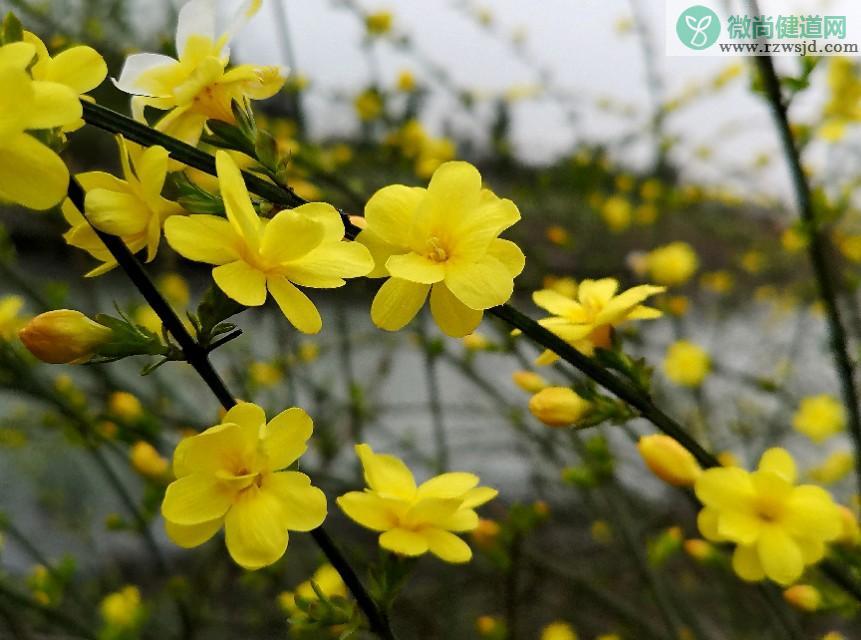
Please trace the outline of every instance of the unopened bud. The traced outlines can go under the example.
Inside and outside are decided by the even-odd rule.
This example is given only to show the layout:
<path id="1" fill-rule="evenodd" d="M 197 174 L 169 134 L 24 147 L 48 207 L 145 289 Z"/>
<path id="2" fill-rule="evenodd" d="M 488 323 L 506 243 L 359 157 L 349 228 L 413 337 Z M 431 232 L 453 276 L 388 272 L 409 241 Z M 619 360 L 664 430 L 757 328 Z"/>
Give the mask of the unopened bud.
<path id="1" fill-rule="evenodd" d="M 794 607 L 802 611 L 809 612 L 815 611 L 820 607 L 822 599 L 818 590 L 811 585 L 801 584 L 797 584 L 786 589 L 783 593 L 784 599 Z"/>
<path id="2" fill-rule="evenodd" d="M 27 349 L 38 359 L 50 364 L 79 364 L 88 361 L 96 354 L 98 347 L 108 342 L 113 334 L 110 328 L 95 322 L 77 310 L 60 309 L 43 313 L 33 318 L 19 333 L 19 337 Z"/>
<path id="3" fill-rule="evenodd" d="M 676 486 L 692 486 L 703 471 L 694 457 L 674 439 L 668 436 L 660 434 L 655 434 L 641 437 L 637 445 L 641 456 L 648 467 L 656 476 L 669 484 Z"/>
<path id="4" fill-rule="evenodd" d="M 532 414 L 547 426 L 556 427 L 565 427 L 574 425 L 584 417 L 591 407 L 591 403 L 581 397 L 571 389 L 566 387 L 547 387 L 534 395 L 529 401 L 529 409 Z"/>
<path id="5" fill-rule="evenodd" d="M 523 370 L 512 373 L 512 379 L 516 386 L 522 390 L 531 393 L 536 393 L 547 387 L 549 383 L 540 375 L 534 372 Z"/>
<path id="6" fill-rule="evenodd" d="M 129 453 L 131 464 L 137 472 L 146 477 L 153 478 L 158 478 L 164 476 L 168 468 L 168 461 L 158 453 L 158 451 L 150 444 L 144 441 L 137 441 L 131 448 Z"/>

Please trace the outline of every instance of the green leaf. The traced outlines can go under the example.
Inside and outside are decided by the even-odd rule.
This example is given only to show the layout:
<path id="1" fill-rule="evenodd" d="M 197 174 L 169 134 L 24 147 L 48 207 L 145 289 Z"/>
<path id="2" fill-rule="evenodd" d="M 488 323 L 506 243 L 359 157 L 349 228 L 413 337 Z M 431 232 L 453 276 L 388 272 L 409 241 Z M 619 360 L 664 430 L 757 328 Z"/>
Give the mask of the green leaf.
<path id="1" fill-rule="evenodd" d="M 235 325 L 223 321 L 245 310 L 244 306 L 227 297 L 217 286 L 211 285 L 197 309 L 196 317 L 199 324 L 197 328 L 197 341 L 204 347 L 208 346 L 216 336 L 226 333 L 235 329 Z"/>
<path id="2" fill-rule="evenodd" d="M 8 44 L 18 42 L 23 40 L 23 28 L 21 22 L 14 13 L 10 11 L 4 18 L 2 26 L 2 44 Z"/>

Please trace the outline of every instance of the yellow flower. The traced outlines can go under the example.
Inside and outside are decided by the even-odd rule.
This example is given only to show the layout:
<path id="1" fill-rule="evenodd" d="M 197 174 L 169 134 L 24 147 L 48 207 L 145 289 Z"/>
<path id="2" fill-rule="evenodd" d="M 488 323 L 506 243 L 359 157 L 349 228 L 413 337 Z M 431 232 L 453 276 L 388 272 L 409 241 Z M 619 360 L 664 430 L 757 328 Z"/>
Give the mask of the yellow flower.
<path id="1" fill-rule="evenodd" d="M 605 200 L 601 208 L 601 215 L 610 230 L 614 232 L 619 232 L 624 230 L 630 225 L 632 209 L 630 201 L 621 196 L 612 196 Z"/>
<path id="2" fill-rule="evenodd" d="M 531 393 L 536 393 L 549 386 L 548 381 L 535 372 L 523 370 L 512 373 L 512 381 L 522 390 Z"/>
<path id="3" fill-rule="evenodd" d="M 142 612 L 140 591 L 136 586 L 128 585 L 120 590 L 107 595 L 100 603 L 100 613 L 105 623 L 111 627 L 119 629 L 132 629 L 141 621 Z"/>
<path id="4" fill-rule="evenodd" d="M 313 427 L 311 418 L 301 409 L 295 407 L 282 412 L 267 423 L 263 409 L 251 403 L 240 403 L 225 413 L 222 423 L 181 441 L 174 452 L 173 470 L 177 480 L 168 486 L 161 511 L 166 521 L 166 533 L 179 546 L 189 548 L 204 544 L 224 525 L 227 549 L 234 561 L 245 569 L 253 570 L 272 564 L 282 557 L 288 545 L 288 530 L 309 531 L 319 526 L 326 516 L 326 498 L 320 490 L 312 486 L 308 475 L 295 471 L 285 471 L 305 452 Z"/>
<path id="5" fill-rule="evenodd" d="M 272 219 L 261 219 L 255 211 L 239 170 L 228 154 L 220 149 L 215 155 L 221 193 L 227 213 L 227 219 L 211 215 L 173 216 L 165 223 L 165 235 L 172 248 L 188 259 L 215 265 L 212 273 L 215 283 L 226 295 L 245 306 L 261 306 L 266 300 L 268 290 L 289 321 L 303 333 L 316 333 L 321 329 L 322 319 L 313 303 L 295 284 L 318 288 L 343 287 L 344 279 L 365 275 L 373 268 L 373 262 L 366 248 L 357 243 L 343 241 L 344 225 L 338 212 L 330 205 L 323 203 L 309 203 L 293 209 L 280 211 Z"/>
<path id="6" fill-rule="evenodd" d="M 674 439 L 661 433 L 641 437 L 637 445 L 639 453 L 650 470 L 661 479 L 669 484 L 676 486 L 692 486 L 703 472 L 695 458 Z"/>
<path id="7" fill-rule="evenodd" d="M 560 621 L 552 623 L 543 628 L 540 638 L 542 640 L 577 640 L 578 636 L 569 624 Z"/>
<path id="8" fill-rule="evenodd" d="M 108 327 L 95 322 L 77 310 L 59 309 L 40 314 L 28 322 L 26 326 L 19 331 L 19 337 L 26 348 L 38 359 L 51 364 L 79 364 L 90 360 L 96 353 L 99 347 L 111 340 L 113 333 Z"/>
<path id="9" fill-rule="evenodd" d="M 481 186 L 481 176 L 474 166 L 464 162 L 448 162 L 436 169 L 427 189 L 395 185 L 378 190 L 368 202 L 365 209 L 366 228 L 359 234 L 358 241 L 367 245 L 377 265 L 368 277 L 390 277 L 376 294 L 371 309 L 372 321 L 380 328 L 392 331 L 402 328 L 414 318 L 430 293 L 430 312 L 444 333 L 452 337 L 462 337 L 474 331 L 481 321 L 484 310 L 505 303 L 513 293 L 513 280 L 523 269 L 526 258 L 514 242 L 498 238 L 499 234 L 520 219 L 519 211 L 512 201 L 500 198 Z"/>
<path id="10" fill-rule="evenodd" d="M 673 286 L 684 284 L 691 278 L 698 268 L 699 260 L 693 248 L 685 242 L 674 242 L 667 245 L 654 249 L 646 255 L 645 262 L 647 271 L 651 279 L 662 285 Z"/>
<path id="11" fill-rule="evenodd" d="M 814 485 L 795 486 L 796 465 L 787 450 L 772 447 L 763 454 L 756 472 L 748 472 L 738 467 L 707 469 L 695 484 L 696 495 L 704 506 L 698 517 L 698 527 L 707 540 L 720 542 L 729 541 L 737 544 L 732 560 L 734 570 L 745 581 L 759 581 L 766 577 L 785 586 L 797 581 L 806 566 L 817 563 L 825 554 L 826 544 L 840 537 L 842 527 L 839 509 L 827 491 Z"/>
<path id="12" fill-rule="evenodd" d="M 397 80 L 397 86 L 398 90 L 407 93 L 414 91 L 416 87 L 416 82 L 415 77 L 411 71 L 407 70 L 402 70 L 399 74 Z"/>
<path id="13" fill-rule="evenodd" d="M 365 122 L 377 119 L 381 115 L 383 108 L 383 103 L 380 95 L 375 89 L 367 89 L 357 95 L 354 101 L 354 106 L 360 119 Z"/>
<path id="14" fill-rule="evenodd" d="M 811 585 L 805 584 L 796 584 L 783 591 L 783 598 L 794 607 L 805 612 L 812 612 L 817 610 L 820 606 L 822 602 L 822 598 L 818 589 Z"/>
<path id="15" fill-rule="evenodd" d="M 591 408 L 591 403 L 581 397 L 569 387 L 546 387 L 531 397 L 528 407 L 531 413 L 545 425 L 553 427 L 566 427 L 574 425 L 586 415 Z"/>
<path id="16" fill-rule="evenodd" d="M 796 227 L 790 227 L 783 231 L 780 238 L 781 243 L 785 251 L 789 253 L 797 253 L 804 249 L 809 244 L 809 239 L 807 235 Z"/>
<path id="17" fill-rule="evenodd" d="M 252 381 L 261 386 L 272 386 L 283 380 L 283 373 L 281 369 L 274 364 L 269 362 L 258 361 L 252 362 L 249 366 L 249 376 Z"/>
<path id="18" fill-rule="evenodd" d="M 465 348 L 470 351 L 480 351 L 489 349 L 492 345 L 491 341 L 484 335 L 478 332 L 473 332 L 463 337 L 462 341 Z"/>
<path id="19" fill-rule="evenodd" d="M 818 483 L 826 485 L 833 484 L 839 481 L 849 474 L 854 467 L 854 457 L 852 453 L 848 451 L 835 451 L 829 455 L 821 464 L 808 470 L 807 474 L 810 478 Z"/>
<path id="20" fill-rule="evenodd" d="M 497 634 L 499 631 L 504 630 L 504 623 L 499 619 L 493 616 L 487 615 L 481 615 L 476 620 L 476 630 L 480 636 L 486 637 Z"/>
<path id="21" fill-rule="evenodd" d="M 285 612 L 293 616 L 301 612 L 295 601 L 297 596 L 309 601 L 317 600 L 318 596 L 311 583 L 313 581 L 322 593 L 328 597 L 340 597 L 344 598 L 348 596 L 347 588 L 340 575 L 330 564 L 324 564 L 318 568 L 310 579 L 298 585 L 293 592 L 288 591 L 282 592 L 279 596 L 279 602 Z"/>
<path id="22" fill-rule="evenodd" d="M 26 70 L 36 56 L 36 46 L 26 42 L 16 42 L 0 47 L 0 113 L 4 114 L 0 122 L 0 201 L 10 201 L 32 209 L 43 210 L 53 207 L 64 198 L 68 187 L 69 173 L 65 164 L 51 148 L 27 132 L 58 128 L 75 122 L 81 117 L 82 107 L 75 92 L 66 85 L 51 81 L 33 80 Z"/>
<path id="23" fill-rule="evenodd" d="M 707 273 L 704 273 L 700 278 L 700 284 L 703 288 L 718 294 L 722 294 L 730 292 L 734 285 L 734 280 L 733 276 L 729 271 L 723 270 L 718 270 Z"/>
<path id="24" fill-rule="evenodd" d="M 131 393 L 124 391 L 115 391 L 110 396 L 108 400 L 108 411 L 114 416 L 126 421 L 134 421 L 140 418 L 143 414 L 143 408 L 139 399 Z"/>
<path id="25" fill-rule="evenodd" d="M 545 230 L 545 234 L 549 242 L 558 246 L 565 246 L 569 241 L 569 235 L 566 229 L 560 225 L 552 225 Z"/>
<path id="26" fill-rule="evenodd" d="M 371 36 L 379 36 L 387 33 L 392 29 L 393 17 L 390 11 L 380 11 L 379 12 L 368 14 L 365 18 L 366 32 Z"/>
<path id="27" fill-rule="evenodd" d="M 105 61 L 96 50 L 88 46 L 76 46 L 65 49 L 53 58 L 43 42 L 33 33 L 25 31 L 22 39 L 36 48 L 36 61 L 29 69 L 34 80 L 54 82 L 67 86 L 78 96 L 82 96 L 98 87 L 106 78 L 108 70 Z M 83 126 L 84 122 L 81 118 L 63 127 L 63 131 L 73 131 Z"/>
<path id="28" fill-rule="evenodd" d="M 134 469 L 143 476 L 151 478 L 160 478 L 164 476 L 168 468 L 168 461 L 158 453 L 158 451 L 150 444 L 144 441 L 138 441 L 132 445 L 129 454 L 130 461 Z"/>
<path id="29" fill-rule="evenodd" d="M 391 455 L 377 454 L 366 443 L 354 446 L 364 470 L 364 476 L 368 487 L 364 492 L 352 491 L 338 498 L 337 502 L 344 513 L 363 527 L 380 532 L 379 543 L 382 548 L 399 555 L 418 556 L 429 551 L 448 563 L 466 563 L 473 557 L 470 547 L 452 532 L 466 532 L 478 528 L 479 520 L 474 509 L 493 499 L 499 493 L 490 487 L 478 487 L 479 478 L 472 473 L 450 472 L 434 477 L 417 486 L 412 473 L 401 460 Z"/>
<path id="30" fill-rule="evenodd" d="M 598 280 L 582 280 L 575 295 L 567 296 L 553 290 L 545 289 L 533 293 L 533 303 L 554 315 L 538 320 L 540 324 L 585 354 L 592 355 L 595 347 L 608 348 L 611 342 L 612 327 L 628 320 L 653 319 L 663 315 L 658 310 L 641 304 L 647 297 L 664 291 L 663 287 L 647 285 L 636 286 L 617 295 L 619 282 L 611 277 Z M 549 364 L 558 360 L 558 355 L 546 349 L 536 360 L 536 364 Z"/>
<path id="31" fill-rule="evenodd" d="M 429 137 L 423 143 L 420 149 L 415 165 L 415 172 L 417 176 L 424 178 L 429 178 L 444 163 L 454 159 L 456 155 L 456 147 L 454 142 L 448 138 L 433 138 Z"/>
<path id="32" fill-rule="evenodd" d="M 197 145 L 207 119 L 235 122 L 230 103 L 235 100 L 243 106 L 250 100 L 262 100 L 274 96 L 285 83 L 284 70 L 276 66 L 241 65 L 227 70 L 229 59 L 228 41 L 259 9 L 262 0 L 244 0 L 235 11 L 225 32 L 216 36 L 215 2 L 208 0 L 191 0 L 180 9 L 175 42 L 178 60 L 161 54 L 143 53 L 130 55 L 126 60 L 116 85 L 121 90 L 132 95 L 132 109 L 135 119 L 143 122 L 145 106 L 168 112 L 155 125 L 158 130 L 193 145 Z"/>
<path id="33" fill-rule="evenodd" d="M 128 145 L 122 136 L 116 136 L 125 179 L 120 179 L 108 173 L 96 171 L 77 174 L 76 178 L 86 192 L 85 211 L 91 223 L 102 231 L 120 237 L 133 253 L 146 248 L 146 262 L 152 261 L 156 256 L 161 237 L 162 226 L 169 217 L 185 213 L 179 205 L 162 197 L 161 193 L 168 170 L 168 153 L 163 147 L 155 146 L 141 151 L 137 145 Z M 102 275 L 116 266 L 116 261 L 72 202 L 68 199 L 63 202 L 63 214 L 71 227 L 63 237 L 69 245 L 86 251 L 104 263 L 87 273 L 87 277 Z"/>
<path id="34" fill-rule="evenodd" d="M 816 443 L 820 443 L 832 436 L 844 430 L 846 421 L 843 405 L 835 398 L 827 394 L 805 397 L 801 401 L 798 409 L 793 417 L 793 427 L 798 431 L 806 435 Z"/>
<path id="35" fill-rule="evenodd" d="M 15 295 L 9 295 L 0 298 L 0 340 L 10 342 L 17 336 L 19 331 L 25 323 L 24 318 L 19 314 L 24 305 L 24 301 L 22 297 Z"/>
<path id="36" fill-rule="evenodd" d="M 711 366 L 709 355 L 706 351 L 697 345 L 687 340 L 679 340 L 669 346 L 663 364 L 664 372 L 669 380 L 681 386 L 694 387 L 699 386 L 708 374 Z"/>

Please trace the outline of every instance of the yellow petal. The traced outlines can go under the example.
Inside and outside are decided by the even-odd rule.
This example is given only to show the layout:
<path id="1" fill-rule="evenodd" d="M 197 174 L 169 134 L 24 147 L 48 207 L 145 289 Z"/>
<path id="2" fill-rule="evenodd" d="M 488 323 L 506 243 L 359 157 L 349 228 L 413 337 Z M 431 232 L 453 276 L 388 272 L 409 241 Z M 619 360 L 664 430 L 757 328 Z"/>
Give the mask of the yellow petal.
<path id="1" fill-rule="evenodd" d="M 97 189 L 103 189 L 111 191 L 120 192 L 127 190 L 128 184 L 124 181 L 109 173 L 100 171 L 93 171 L 75 174 L 75 179 L 86 192 Z M 73 221 L 67 220 L 71 224 Z"/>
<path id="2" fill-rule="evenodd" d="M 419 486 L 417 496 L 420 498 L 427 498 L 431 497 L 440 498 L 462 498 L 466 492 L 478 485 L 480 479 L 475 474 L 463 472 L 449 472 L 434 477 L 426 481 Z"/>
<path id="3" fill-rule="evenodd" d="M 459 532 L 464 532 L 471 531 L 477 528 L 479 524 L 479 518 L 477 514 L 474 510 L 466 508 L 461 508 L 449 517 L 444 519 L 437 523 L 440 528 L 450 531 Z"/>
<path id="4" fill-rule="evenodd" d="M 719 533 L 718 524 L 720 515 L 720 511 L 706 507 L 699 512 L 697 519 L 697 524 L 700 531 L 707 540 L 714 541 L 725 541 Z"/>
<path id="5" fill-rule="evenodd" d="M 301 291 L 285 278 L 276 276 L 267 279 L 267 285 L 270 292 L 287 319 L 301 332 L 311 334 L 318 333 L 322 327 L 322 319 L 313 302 Z"/>
<path id="6" fill-rule="evenodd" d="M 499 260 L 506 268 L 513 278 L 519 275 L 525 267 L 525 256 L 520 248 L 513 242 L 504 239 L 496 238 L 491 243 L 488 249 L 488 253 Z"/>
<path id="7" fill-rule="evenodd" d="M 396 247 L 407 247 L 409 240 L 409 230 L 419 204 L 426 193 L 426 189 L 409 187 L 402 185 L 391 185 L 378 190 L 370 199 L 365 206 L 365 219 L 369 230 L 383 242 Z"/>
<path id="8" fill-rule="evenodd" d="M 5 140 L 4 144 L 10 144 L 5 138 L 21 133 L 26 127 L 29 114 L 35 100 L 35 94 L 34 85 L 27 73 L 20 69 L 8 65 L 0 68 L 0 86 L 4 87 L 0 97 L 0 140 Z M 8 46 L 0 48 L 0 52 L 8 48 Z"/>
<path id="9" fill-rule="evenodd" d="M 797 475 L 795 463 L 791 456 L 785 449 L 774 447 L 764 452 L 760 460 L 758 468 L 761 471 L 769 471 L 785 479 L 787 483 L 794 483 Z"/>
<path id="10" fill-rule="evenodd" d="M 463 337 L 473 332 L 479 325 L 483 317 L 483 312 L 469 308 L 453 295 L 444 283 L 436 283 L 431 290 L 430 303 L 431 313 L 437 324 L 443 332 L 450 337 Z"/>
<path id="11" fill-rule="evenodd" d="M 82 107 L 77 95 L 68 87 L 60 83 L 35 81 L 32 85 L 34 92 L 34 101 L 28 114 L 27 123 L 27 129 L 43 129 L 57 127 L 73 122 L 82 116 Z"/>
<path id="12" fill-rule="evenodd" d="M 59 156 L 46 146 L 27 134 L 19 134 L 4 142 L 0 152 L 0 199 L 17 203 L 29 208 L 39 210 L 48 209 L 58 204 L 65 198 L 69 179 L 68 169 Z"/>
<path id="13" fill-rule="evenodd" d="M 168 169 L 168 161 L 169 155 L 166 149 L 160 146 L 152 146 L 143 151 L 135 162 L 135 169 L 145 198 L 149 200 L 152 206 L 160 195 L 163 188 Z"/>
<path id="14" fill-rule="evenodd" d="M 413 557 L 428 552 L 428 542 L 424 536 L 415 532 L 399 528 L 395 528 L 385 532 L 379 536 L 379 543 L 381 547 L 399 555 L 409 556 Z"/>
<path id="15" fill-rule="evenodd" d="M 196 472 L 206 472 L 214 475 L 216 471 L 222 468 L 225 456 L 242 449 L 247 445 L 242 428 L 236 423 L 225 423 L 208 428 L 203 432 L 181 440 L 174 451 L 173 462 L 173 472 L 176 477 L 180 478 Z"/>
<path id="16" fill-rule="evenodd" d="M 579 286 L 577 294 L 578 300 L 583 303 L 592 302 L 596 303 L 596 306 L 603 307 L 612 299 L 618 289 L 619 284 L 617 280 L 613 278 L 605 278 L 597 280 L 586 279 L 582 281 Z"/>
<path id="17" fill-rule="evenodd" d="M 419 204 L 411 233 L 411 244 L 421 245 L 425 239 L 432 236 L 431 230 L 440 227 L 450 229 L 456 229 L 464 218 L 479 205 L 481 193 L 481 177 L 476 168 L 467 162 L 452 161 L 441 164 L 433 173 L 425 196 Z"/>
<path id="18" fill-rule="evenodd" d="M 462 508 L 476 508 L 488 502 L 493 499 L 498 495 L 498 491 L 490 487 L 477 487 L 468 491 L 463 498 Z"/>
<path id="19" fill-rule="evenodd" d="M 169 244 L 177 253 L 190 260 L 218 265 L 234 261 L 239 255 L 236 249 L 239 239 L 228 221 L 217 216 L 201 214 L 188 216 L 174 216 L 167 219 L 164 225 L 165 236 Z"/>
<path id="20" fill-rule="evenodd" d="M 461 500 L 457 498 L 426 498 L 415 501 L 404 516 L 402 522 L 407 528 L 418 529 L 428 525 L 438 526 L 457 512 L 461 504 Z"/>
<path id="21" fill-rule="evenodd" d="M 286 468 L 299 458 L 307 450 L 307 442 L 313 432 L 313 424 L 309 415 L 302 408 L 294 407 L 282 412 L 273 418 L 266 426 L 263 431 L 263 444 L 264 450 L 269 457 L 271 468 L 276 470 Z"/>
<path id="22" fill-rule="evenodd" d="M 165 530 L 171 541 L 183 548 L 192 548 L 200 545 L 206 542 L 214 536 L 219 530 L 223 523 L 223 518 L 218 518 L 214 520 L 195 525 L 181 525 L 165 520 Z"/>
<path id="23" fill-rule="evenodd" d="M 579 311 L 581 307 L 579 303 L 551 289 L 535 291 L 532 295 L 532 299 L 535 305 L 543 309 L 556 316 L 568 316 Z"/>
<path id="24" fill-rule="evenodd" d="M 341 510 L 350 518 L 363 527 L 377 531 L 385 531 L 397 526 L 398 520 L 397 515 L 391 507 L 393 502 L 372 493 L 353 491 L 339 497 L 336 501 Z"/>
<path id="25" fill-rule="evenodd" d="M 275 215 L 266 225 L 261 246 L 261 254 L 271 261 L 281 263 L 295 260 L 305 255 L 319 245 L 323 241 L 324 229 L 322 225 L 291 210 L 284 210 Z"/>
<path id="26" fill-rule="evenodd" d="M 258 405 L 248 402 L 239 402 L 226 412 L 223 418 L 223 423 L 234 423 L 240 427 L 243 440 L 245 446 L 256 447 L 260 435 L 264 430 L 266 422 L 266 415 L 263 409 Z"/>
<path id="27" fill-rule="evenodd" d="M 609 300 L 605 306 L 595 319 L 595 324 L 605 324 L 614 322 L 626 316 L 645 299 L 652 295 L 665 291 L 665 287 L 658 287 L 647 285 L 641 285 L 627 290 L 621 294 Z"/>
<path id="28" fill-rule="evenodd" d="M 472 309 L 482 310 L 506 303 L 513 293 L 513 280 L 511 274 L 500 261 L 490 255 L 486 255 L 477 262 L 450 265 L 445 278 L 445 284 L 457 299 Z"/>
<path id="29" fill-rule="evenodd" d="M 796 581 L 802 574 L 804 565 L 800 547 L 778 526 L 771 525 L 764 529 L 757 543 L 757 552 L 764 571 L 767 577 L 780 584 L 786 586 Z"/>
<path id="30" fill-rule="evenodd" d="M 260 306 L 266 301 L 266 276 L 263 272 L 253 268 L 243 260 L 236 261 L 215 267 L 212 271 L 213 278 L 221 290 L 229 297 L 245 306 Z"/>
<path id="31" fill-rule="evenodd" d="M 793 489 L 786 503 L 786 515 L 784 521 L 784 525 L 790 534 L 802 538 L 812 538 L 827 541 L 837 538 L 841 533 L 840 515 L 832 498 L 828 492 L 820 487 L 812 485 L 801 485 Z"/>
<path id="32" fill-rule="evenodd" d="M 422 534 L 427 542 L 430 552 L 446 562 L 459 564 L 468 562 L 472 557 L 472 552 L 468 544 L 460 538 L 452 533 L 441 529 L 433 528 L 423 530 Z"/>
<path id="33" fill-rule="evenodd" d="M 418 254 L 412 252 L 404 254 L 391 256 L 386 263 L 386 268 L 393 277 L 417 283 L 428 284 L 439 282 L 445 277 L 446 271 L 443 265 Z"/>
<path id="34" fill-rule="evenodd" d="M 140 53 L 128 56 L 125 61 L 119 77 L 114 83 L 117 88 L 124 92 L 136 95 L 156 96 L 158 95 L 165 96 L 169 94 L 169 89 L 151 81 L 152 75 L 148 73 L 154 69 L 175 70 L 178 66 L 177 61 L 165 55 L 150 53 Z"/>
<path id="35" fill-rule="evenodd" d="M 715 468 L 706 470 L 697 480 L 695 486 L 695 491 L 698 498 L 704 505 L 718 509 L 737 509 L 750 504 L 753 497 L 753 487 L 749 473 L 737 467 L 730 468 Z"/>
<path id="36" fill-rule="evenodd" d="M 464 212 L 463 218 L 455 222 L 453 251 L 459 258 L 471 261 L 476 260 L 489 251 L 495 240 L 502 231 L 516 222 L 520 219 L 520 214 L 515 204 L 508 199 L 500 199 L 485 189 L 481 198 L 482 203 L 471 210 Z"/>
<path id="37" fill-rule="evenodd" d="M 751 582 L 759 581 L 765 578 L 765 574 L 757 550 L 756 546 L 749 546 L 739 545 L 734 551 L 732 559 L 732 565 L 736 574 L 744 580 Z"/>
<path id="38" fill-rule="evenodd" d="M 422 307 L 429 291 L 430 285 L 416 283 L 396 278 L 389 278 L 381 287 L 374 298 L 371 308 L 371 317 L 375 325 L 383 330 L 396 331 L 402 328 L 411 321 Z"/>
<path id="39" fill-rule="evenodd" d="M 85 210 L 92 223 L 101 230 L 112 235 L 125 236 L 139 234 L 146 229 L 151 213 L 136 196 L 126 191 L 121 192 L 109 191 L 105 189 L 94 189 L 87 192 L 85 199 Z"/>
<path id="40" fill-rule="evenodd" d="M 230 155 L 225 150 L 217 150 L 216 155 L 216 163 L 221 195 L 224 201 L 227 216 L 237 233 L 255 250 L 259 247 L 260 240 L 259 236 L 260 220 L 252 205 L 244 180 L 238 167 Z"/>
<path id="41" fill-rule="evenodd" d="M 10 43 L 0 47 L 0 66 L 10 66 L 22 70 L 29 66 L 33 59 L 37 54 L 37 50 L 33 43 L 21 41 Z"/>
<path id="42" fill-rule="evenodd" d="M 368 444 L 357 444 L 354 449 L 363 466 L 364 474 L 368 487 L 385 497 L 393 497 L 408 500 L 412 499 L 416 492 L 416 487 L 413 475 L 404 462 L 395 456 L 384 454 L 375 454 Z"/>
<path id="43" fill-rule="evenodd" d="M 327 504 L 326 497 L 320 489 L 311 485 L 311 479 L 301 472 L 287 471 L 265 475 L 261 487 L 262 492 L 271 492 L 278 497 L 282 509 L 281 522 L 282 526 L 290 530 L 301 531 L 310 531 L 320 526 L 323 522 L 327 514 Z"/>
<path id="44" fill-rule="evenodd" d="M 373 260 L 374 265 L 372 270 L 365 275 L 370 278 L 378 278 L 390 275 L 386 267 L 386 263 L 391 255 L 402 253 L 405 249 L 389 244 L 384 241 L 370 229 L 364 229 L 356 238 L 356 243 L 365 246 L 368 250 Z"/>
<path id="45" fill-rule="evenodd" d="M 272 564 L 282 557 L 288 545 L 288 531 L 283 525 L 283 509 L 278 496 L 272 492 L 262 490 L 253 485 L 241 493 L 225 517 L 225 531 L 227 548 L 234 561 L 245 569 L 254 570 Z"/>
<path id="46" fill-rule="evenodd" d="M 197 472 L 183 477 L 171 483 L 167 488 L 161 509 L 162 515 L 169 521 L 182 525 L 195 525 L 221 518 L 230 507 L 233 499 L 233 492 L 217 480 L 214 475 L 206 472 Z"/>
<path id="47" fill-rule="evenodd" d="M 100 85 L 107 76 L 107 66 L 101 55 L 94 49 L 88 46 L 75 46 L 60 53 L 53 58 L 48 68 L 48 73 L 45 79 L 63 84 L 69 87 L 78 95 L 91 91 Z"/>
<path id="48" fill-rule="evenodd" d="M 751 545 L 757 540 L 761 530 L 761 521 L 755 514 L 736 510 L 724 510 L 719 513 L 718 522 L 718 534 L 722 539 L 729 540 L 746 545 Z"/>
<path id="49" fill-rule="evenodd" d="M 366 275 L 373 267 L 373 260 L 367 248 L 357 242 L 340 241 L 332 243 L 324 243 L 297 261 L 286 266 L 284 272 L 289 280 L 299 285 L 320 288 L 330 288 L 342 286 L 345 282 L 343 278 L 351 278 Z"/>
<path id="50" fill-rule="evenodd" d="M 303 217 L 311 220 L 321 225 L 324 229 L 323 243 L 331 243 L 343 240 L 345 233 L 344 223 L 338 211 L 331 204 L 320 202 L 311 202 L 299 206 L 292 210 Z"/>

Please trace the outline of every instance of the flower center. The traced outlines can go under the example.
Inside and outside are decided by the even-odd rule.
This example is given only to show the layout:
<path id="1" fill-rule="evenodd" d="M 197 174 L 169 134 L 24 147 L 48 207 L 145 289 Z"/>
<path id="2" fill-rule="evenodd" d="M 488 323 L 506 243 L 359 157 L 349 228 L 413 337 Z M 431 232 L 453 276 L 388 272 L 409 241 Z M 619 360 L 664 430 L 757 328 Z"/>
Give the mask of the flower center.
<path id="1" fill-rule="evenodd" d="M 783 505 L 781 501 L 769 496 L 759 496 L 756 500 L 755 507 L 756 513 L 759 518 L 767 522 L 775 522 L 781 518 L 783 511 Z"/>
<path id="2" fill-rule="evenodd" d="M 427 242 L 428 252 L 426 255 L 429 259 L 436 263 L 445 262 L 449 257 L 448 253 L 443 246 L 439 238 L 433 235 Z"/>

